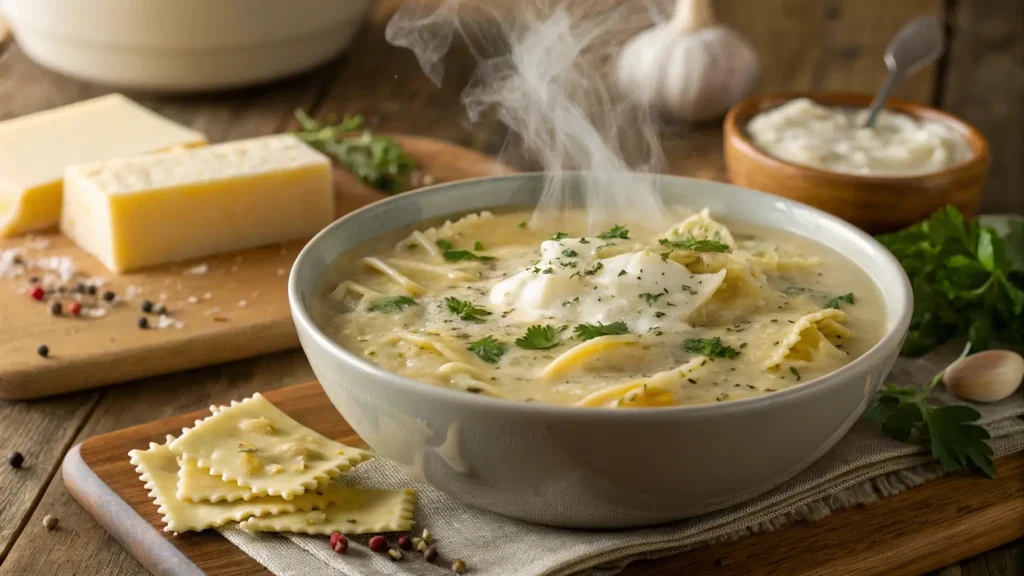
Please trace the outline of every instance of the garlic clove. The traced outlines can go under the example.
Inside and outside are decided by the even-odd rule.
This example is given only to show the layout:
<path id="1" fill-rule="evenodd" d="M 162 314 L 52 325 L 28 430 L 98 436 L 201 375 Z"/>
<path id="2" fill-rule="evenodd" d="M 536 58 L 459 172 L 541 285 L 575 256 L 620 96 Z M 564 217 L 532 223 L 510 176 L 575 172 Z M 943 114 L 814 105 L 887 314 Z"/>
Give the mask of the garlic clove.
<path id="1" fill-rule="evenodd" d="M 1006 399 L 1018 390 L 1024 377 L 1024 358 L 1019 354 L 1006 350 L 989 350 L 959 359 L 947 368 L 943 376 L 943 381 L 949 392 L 962 399 L 975 402 L 996 402 Z"/>

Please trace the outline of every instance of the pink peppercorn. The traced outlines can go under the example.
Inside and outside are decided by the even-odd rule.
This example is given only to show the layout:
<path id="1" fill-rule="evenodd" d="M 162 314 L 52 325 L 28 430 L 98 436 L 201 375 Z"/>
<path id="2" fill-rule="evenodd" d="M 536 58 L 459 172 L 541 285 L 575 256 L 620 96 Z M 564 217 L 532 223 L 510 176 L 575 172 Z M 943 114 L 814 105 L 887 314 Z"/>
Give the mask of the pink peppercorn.
<path id="1" fill-rule="evenodd" d="M 342 554 L 346 553 L 348 544 L 347 538 L 343 534 L 336 532 L 331 534 L 330 541 L 331 548 L 338 554 Z"/>
<path id="2" fill-rule="evenodd" d="M 27 291 L 28 295 L 35 300 L 40 301 L 44 299 L 45 292 L 42 288 L 38 286 L 34 286 Z"/>
<path id="3" fill-rule="evenodd" d="M 384 537 L 379 535 L 371 538 L 368 543 L 371 550 L 375 552 L 383 552 L 387 550 L 388 546 L 387 542 Z"/>
<path id="4" fill-rule="evenodd" d="M 68 304 L 67 309 L 68 313 L 73 316 L 78 316 L 81 312 L 81 305 L 78 301 L 73 301 Z"/>
<path id="5" fill-rule="evenodd" d="M 398 539 L 397 543 L 400 548 L 404 550 L 408 551 L 412 549 L 412 542 L 410 536 L 404 535 Z"/>

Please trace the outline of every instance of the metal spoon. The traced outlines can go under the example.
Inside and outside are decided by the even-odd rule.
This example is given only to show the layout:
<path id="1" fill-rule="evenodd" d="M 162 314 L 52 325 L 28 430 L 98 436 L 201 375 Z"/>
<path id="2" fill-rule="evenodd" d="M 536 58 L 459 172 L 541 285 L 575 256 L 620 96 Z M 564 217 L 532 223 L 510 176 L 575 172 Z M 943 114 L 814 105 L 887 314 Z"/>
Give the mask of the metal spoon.
<path id="1" fill-rule="evenodd" d="M 888 76 L 884 84 L 871 103 L 868 116 L 864 126 L 869 127 L 873 126 L 881 109 L 891 92 L 902 79 L 912 75 L 939 58 L 945 47 L 944 29 L 939 17 L 932 15 L 916 17 L 904 25 L 897 33 L 886 48 L 884 60 L 888 69 Z"/>

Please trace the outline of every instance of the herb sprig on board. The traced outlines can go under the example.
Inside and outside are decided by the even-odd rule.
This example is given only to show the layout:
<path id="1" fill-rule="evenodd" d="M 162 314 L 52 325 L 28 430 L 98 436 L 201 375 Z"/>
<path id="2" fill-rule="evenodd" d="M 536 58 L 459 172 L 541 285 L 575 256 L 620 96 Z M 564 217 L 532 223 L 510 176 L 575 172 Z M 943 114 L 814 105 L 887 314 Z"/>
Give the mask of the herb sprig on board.
<path id="1" fill-rule="evenodd" d="M 911 280 L 914 294 L 914 310 L 909 333 L 901 353 L 908 356 L 919 356 L 954 338 L 966 336 L 974 352 L 986 349 L 996 342 L 1012 345 L 1024 345 L 1024 221 L 1009 221 L 1004 238 L 995 227 L 966 220 L 956 208 L 949 206 L 934 213 L 928 220 L 898 232 L 877 237 L 898 259 Z"/>
<path id="2" fill-rule="evenodd" d="M 309 116 L 302 108 L 295 109 L 295 116 L 302 129 L 294 132 L 296 137 L 335 159 L 355 176 L 367 184 L 383 191 L 393 194 L 405 191 L 408 175 L 418 167 L 414 160 L 391 138 L 377 135 L 363 127 L 364 120 L 360 115 L 346 116 L 336 125 L 336 116 L 328 115 L 322 123 Z M 352 135 L 361 129 L 361 135 Z"/>

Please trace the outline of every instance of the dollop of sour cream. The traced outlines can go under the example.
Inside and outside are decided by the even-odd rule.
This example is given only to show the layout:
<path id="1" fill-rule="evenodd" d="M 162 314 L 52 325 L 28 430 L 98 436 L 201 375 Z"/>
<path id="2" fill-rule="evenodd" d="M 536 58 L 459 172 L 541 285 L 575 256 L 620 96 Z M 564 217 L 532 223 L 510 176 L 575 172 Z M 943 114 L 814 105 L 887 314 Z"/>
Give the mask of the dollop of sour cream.
<path id="1" fill-rule="evenodd" d="M 835 172 L 873 176 L 906 176 L 934 173 L 967 161 L 974 155 L 965 138 L 948 125 L 933 121 L 916 119 L 908 115 L 883 109 L 872 128 L 863 127 L 868 110 L 822 106 L 804 97 L 755 115 L 747 124 L 747 131 L 757 146 L 774 157 L 796 164 Z"/>

